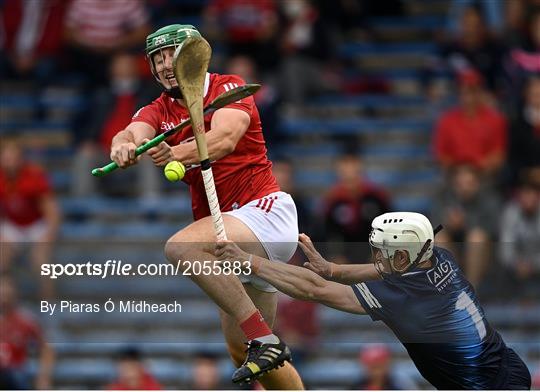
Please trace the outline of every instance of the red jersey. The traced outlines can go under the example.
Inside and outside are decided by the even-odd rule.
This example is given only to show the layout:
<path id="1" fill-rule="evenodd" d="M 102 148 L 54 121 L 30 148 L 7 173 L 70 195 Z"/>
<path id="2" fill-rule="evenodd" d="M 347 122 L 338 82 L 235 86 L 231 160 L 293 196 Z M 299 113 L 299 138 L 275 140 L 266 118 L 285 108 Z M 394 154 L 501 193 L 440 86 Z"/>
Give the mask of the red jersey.
<path id="1" fill-rule="evenodd" d="M 247 113 L 251 119 L 248 129 L 239 141 L 233 152 L 213 163 L 213 174 L 220 206 L 222 211 L 229 211 L 272 193 L 280 190 L 271 170 L 272 164 L 268 159 L 258 111 L 255 105 L 253 97 L 248 97 L 225 107 L 241 110 Z M 149 124 L 160 134 L 170 129 L 189 118 L 188 110 L 163 92 L 160 97 L 148 105 L 140 109 L 133 118 L 132 122 L 144 122 Z M 209 209 L 200 167 L 196 167 L 187 171 L 183 181 L 189 185 L 192 198 L 192 207 L 195 220 L 211 215 Z M 240 77 L 233 75 L 206 74 L 204 103 L 205 106 L 219 95 L 237 86 L 246 84 Z M 170 145 L 174 145 L 193 140 L 192 127 L 187 127 L 166 140 Z M 210 130 L 212 114 L 207 114 L 204 119 L 206 131 Z"/>
<path id="2" fill-rule="evenodd" d="M 19 169 L 15 178 L 8 177 L 6 173 L 0 170 L 0 219 L 5 219 L 19 226 L 27 226 L 36 222 L 43 218 L 40 202 L 43 196 L 50 194 L 51 188 L 48 180 L 43 170 L 38 166 L 26 164 Z"/>
<path id="3" fill-rule="evenodd" d="M 40 343 L 43 339 L 41 329 L 30 314 L 20 310 L 14 310 L 6 314 L 0 314 L 0 368 L 17 368 L 21 366 L 26 362 L 28 351 L 32 344 Z"/>
<path id="4" fill-rule="evenodd" d="M 495 110 L 485 106 L 478 109 L 475 115 L 469 116 L 460 108 L 453 109 L 443 114 L 438 123 L 435 136 L 435 151 L 437 158 L 441 160 L 450 158 L 452 163 L 457 164 L 464 163 L 479 167 L 486 157 L 493 153 L 505 153 L 507 145 L 507 128 L 504 116 Z"/>

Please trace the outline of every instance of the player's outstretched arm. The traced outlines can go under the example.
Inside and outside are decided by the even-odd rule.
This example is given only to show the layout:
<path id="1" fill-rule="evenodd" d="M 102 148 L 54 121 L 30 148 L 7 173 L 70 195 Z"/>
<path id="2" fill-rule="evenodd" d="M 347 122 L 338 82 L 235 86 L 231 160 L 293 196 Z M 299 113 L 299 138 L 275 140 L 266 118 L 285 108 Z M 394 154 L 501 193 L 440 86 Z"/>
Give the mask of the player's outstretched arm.
<path id="1" fill-rule="evenodd" d="M 309 261 L 303 264 L 304 266 L 326 279 L 347 285 L 367 281 L 381 279 L 373 264 L 364 264 L 344 265 L 332 263 L 324 259 L 316 249 L 308 235 L 302 233 L 299 237 L 299 245 Z"/>
<path id="2" fill-rule="evenodd" d="M 156 133 L 152 126 L 144 122 L 133 122 L 124 129 L 116 134 L 112 141 L 110 157 L 112 161 L 116 162 L 120 168 L 125 168 L 137 163 L 140 158 L 136 157 L 135 151 L 138 145 L 142 144 L 144 139 L 152 139 Z"/>
<path id="3" fill-rule="evenodd" d="M 249 115 L 242 110 L 230 108 L 223 108 L 218 110 L 213 114 L 211 122 L 211 128 L 206 134 L 206 138 L 209 157 L 211 161 L 217 160 L 231 153 L 235 150 L 237 144 L 248 129 L 251 120 Z M 199 157 L 196 142 L 191 141 L 173 147 L 173 153 L 174 159 L 181 162 L 186 165 L 195 164 L 199 163 Z"/>
<path id="4" fill-rule="evenodd" d="M 290 296 L 301 300 L 314 301 L 336 309 L 351 313 L 360 314 L 366 313 L 350 286 L 328 281 L 308 269 L 279 262 L 274 262 L 258 256 L 250 255 L 243 251 L 233 241 L 221 241 L 216 244 L 216 256 L 221 260 L 237 260 L 242 261 L 251 260 L 251 272 L 270 283 L 280 291 Z"/>

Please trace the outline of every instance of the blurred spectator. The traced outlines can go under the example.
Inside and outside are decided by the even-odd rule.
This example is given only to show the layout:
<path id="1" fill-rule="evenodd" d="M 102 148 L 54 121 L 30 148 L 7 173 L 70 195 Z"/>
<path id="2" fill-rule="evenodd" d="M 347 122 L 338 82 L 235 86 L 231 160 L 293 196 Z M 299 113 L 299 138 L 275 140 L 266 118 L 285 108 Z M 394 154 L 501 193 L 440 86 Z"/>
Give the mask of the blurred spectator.
<path id="1" fill-rule="evenodd" d="M 291 0 L 280 3 L 286 19 L 281 40 L 281 55 L 283 59 L 282 81 L 283 85 L 282 90 L 288 92 L 283 98 L 289 102 L 300 104 L 315 95 L 330 91 L 336 91 L 340 86 L 341 82 L 336 74 L 331 71 L 330 66 L 333 59 L 333 50 L 335 46 L 329 30 L 319 12 L 308 0 Z"/>
<path id="2" fill-rule="evenodd" d="M 300 233 L 309 233 L 311 226 L 311 215 L 308 204 L 303 195 L 299 193 L 294 183 L 294 168 L 292 162 L 285 158 L 273 159 L 272 171 L 282 191 L 288 193 L 292 196 L 296 206 L 297 212 L 299 229 Z"/>
<path id="3" fill-rule="evenodd" d="M 364 39 L 373 37 L 368 18 L 372 17 L 391 16 L 402 16 L 404 8 L 402 0 L 388 0 L 384 2 L 378 2 L 370 0 L 339 0 L 328 2 L 330 1 L 313 1 L 321 13 L 324 17 L 326 22 L 330 22 L 344 35 L 353 39 Z"/>
<path id="4" fill-rule="evenodd" d="M 370 182 L 362 176 L 362 160 L 354 151 L 347 151 L 337 158 L 336 171 L 338 178 L 337 183 L 330 189 L 323 202 L 324 220 L 323 224 L 325 241 L 332 242 L 332 246 L 340 244 L 345 247 L 331 251 L 332 256 L 343 257 L 350 262 L 360 262 L 369 255 L 369 245 L 362 249 L 357 248 L 359 243 L 365 245 L 369 235 L 372 220 L 377 216 L 390 210 L 389 197 L 384 189 Z"/>
<path id="5" fill-rule="evenodd" d="M 482 172 L 487 175 L 493 175 L 499 170 L 504 162 L 507 146 L 507 126 L 506 121 L 502 113 L 487 105 L 482 84 L 482 76 L 474 71 L 467 71 L 460 74 L 459 81 L 460 104 L 442 114 L 437 123 L 434 138 L 434 147 L 436 158 L 443 168 L 450 169 L 457 165 L 464 164 L 472 165 Z"/>
<path id="6" fill-rule="evenodd" d="M 137 348 L 128 347 L 121 351 L 117 357 L 117 379 L 105 387 L 105 389 L 112 390 L 159 390 L 163 389 L 159 382 L 147 371 L 141 359 L 141 354 Z"/>
<path id="7" fill-rule="evenodd" d="M 104 178 L 97 180 L 88 174 L 93 167 L 103 164 L 109 160 L 110 146 L 113 138 L 118 132 L 126 127 L 137 110 L 151 101 L 151 95 L 156 91 L 152 87 L 145 85 L 139 76 L 137 60 L 135 56 L 125 53 L 119 53 L 114 56 L 110 64 L 110 81 L 108 87 L 99 89 L 95 92 L 91 103 L 81 117 L 74 125 L 76 132 L 74 136 L 75 142 L 78 146 L 78 153 L 74 156 L 73 167 L 72 195 L 83 197 L 96 194 L 96 187 L 101 184 L 106 184 L 101 188 L 113 193 L 119 190 L 118 184 L 124 184 L 135 171 L 138 176 L 138 194 L 149 200 L 154 198 L 158 195 L 160 183 L 160 174 L 151 161 L 147 156 L 143 156 L 140 163 L 134 171 L 115 173 L 114 179 Z M 133 189 L 132 185 L 122 189 Z"/>
<path id="8" fill-rule="evenodd" d="M 62 44 L 62 28 L 67 2 L 62 0 L 12 0 L 6 2 L 2 2 L 0 24 L 0 55 L 0 73 L 2 77 L 14 78 L 19 77 L 26 79 L 33 77 L 37 80 L 44 82 L 52 76 L 57 66 L 58 57 Z"/>
<path id="9" fill-rule="evenodd" d="M 0 275 L 0 389 L 52 389 L 51 376 L 54 364 L 54 350 L 46 341 L 41 328 L 32 316 L 18 304 L 17 292 L 14 282 L 6 275 Z M 31 349 L 36 349 L 38 354 L 38 366 L 36 378 L 33 383 L 29 375 L 29 365 L 28 356 Z"/>
<path id="10" fill-rule="evenodd" d="M 281 338 L 291 347 L 293 358 L 297 366 L 307 360 L 315 348 L 319 338 L 320 332 L 319 307 L 317 303 L 298 300 L 280 293 L 278 301 L 278 306 L 275 329 Z M 298 263 L 295 256 L 291 262 L 298 264 Z"/>
<path id="11" fill-rule="evenodd" d="M 192 379 L 192 384 L 189 389 L 198 390 L 216 390 L 223 389 L 223 387 L 220 383 L 220 372 L 219 368 L 218 357 L 212 353 L 200 352 L 194 359 Z"/>
<path id="12" fill-rule="evenodd" d="M 67 13 L 65 31 L 66 40 L 70 47 L 69 59 L 73 62 L 72 66 L 87 80 L 90 86 L 102 85 L 106 83 L 110 56 L 120 51 L 125 51 L 144 46 L 145 40 L 150 31 L 149 15 L 142 0 L 72 0 Z"/>
<path id="13" fill-rule="evenodd" d="M 418 388 L 412 381 L 403 379 L 398 377 L 392 372 L 391 365 L 392 362 L 391 353 L 385 345 L 373 345 L 362 350 L 359 356 L 359 361 L 365 372 L 363 377 L 351 388 L 355 390 L 399 390 L 408 389 L 413 390 Z"/>
<path id="14" fill-rule="evenodd" d="M 505 24 L 504 33 L 502 37 L 506 45 L 511 47 L 522 44 L 523 40 L 527 35 L 526 10 L 526 0 L 504 0 L 505 16 Z"/>
<path id="15" fill-rule="evenodd" d="M 540 188 L 530 183 L 528 179 L 524 179 L 522 184 L 519 188 L 515 199 L 507 203 L 502 216 L 500 227 L 500 254 L 502 262 L 508 269 L 516 285 L 516 291 L 526 296 L 530 294 L 532 298 L 538 298 L 540 294 L 540 194 Z"/>
<path id="16" fill-rule="evenodd" d="M 270 151 L 272 147 L 283 140 L 284 136 L 279 134 L 279 116 L 278 112 L 279 106 L 279 100 L 278 91 L 270 80 L 262 80 L 260 76 L 255 63 L 249 56 L 239 55 L 229 58 L 227 65 L 227 73 L 231 74 L 235 74 L 239 76 L 247 83 L 257 83 L 262 85 L 259 91 L 255 94 L 254 98 L 259 112 L 265 139 Z"/>
<path id="17" fill-rule="evenodd" d="M 504 68 L 507 79 L 506 92 L 512 104 L 516 105 L 522 92 L 527 79 L 531 76 L 540 74 L 540 2 L 529 2 L 524 12 L 526 16 L 526 31 L 520 37 L 513 34 L 514 41 L 504 62 Z"/>
<path id="18" fill-rule="evenodd" d="M 508 0 L 490 0 L 486 1 L 482 0 L 452 0 L 450 6 L 448 18 L 448 24 L 449 30 L 452 34 L 457 35 L 460 29 L 459 22 L 463 20 L 464 15 L 471 7 L 475 7 L 485 21 L 487 26 L 492 33 L 501 33 L 504 27 L 504 19 L 505 3 L 510 1 Z"/>
<path id="19" fill-rule="evenodd" d="M 496 237 L 498 225 L 498 213 L 500 204 L 498 198 L 494 193 L 482 188 L 479 172 L 470 166 L 459 166 L 454 169 L 449 183 L 437 198 L 432 213 L 432 221 L 443 225 L 444 229 L 436 237 L 437 242 L 457 253 L 457 259 L 463 263 L 464 271 L 467 278 L 473 286 L 478 287 L 486 271 L 489 255 L 488 242 Z M 465 246 L 461 255 L 461 245 Z"/>
<path id="20" fill-rule="evenodd" d="M 441 48 L 441 54 L 451 71 L 459 73 L 469 69 L 476 69 L 483 75 L 486 80 L 487 86 L 491 91 L 496 91 L 501 75 L 501 59 L 503 55 L 503 49 L 499 43 L 491 38 L 481 12 L 474 6 L 468 6 L 463 12 L 460 21 L 460 28 L 459 35 L 449 43 L 445 45 Z"/>
<path id="21" fill-rule="evenodd" d="M 279 59 L 277 45 L 279 22 L 278 9 L 274 0 L 211 0 L 204 14 L 204 30 L 210 42 L 224 42 L 230 56 L 241 55 L 249 55 L 255 60 L 257 67 L 264 72 L 275 68 Z"/>
<path id="22" fill-rule="evenodd" d="M 17 253 L 22 248 L 30 248 L 31 267 L 38 278 L 41 265 L 49 261 L 53 245 L 56 240 L 61 219 L 58 205 L 47 176 L 41 167 L 29 162 L 25 159 L 20 145 L 14 141 L 3 141 L 0 150 L 0 219 L 2 255 L 0 266 L 0 272 L 5 272 L 10 269 Z M 52 297 L 52 281 L 45 278 L 42 294 L 47 297 Z"/>
<path id="23" fill-rule="evenodd" d="M 525 94 L 525 100 L 517 117 L 511 124 L 510 141 L 510 156 L 511 180 L 515 179 L 517 173 L 521 172 L 524 168 L 528 168 L 536 166 L 540 168 L 540 76 L 530 78 L 526 86 Z"/>

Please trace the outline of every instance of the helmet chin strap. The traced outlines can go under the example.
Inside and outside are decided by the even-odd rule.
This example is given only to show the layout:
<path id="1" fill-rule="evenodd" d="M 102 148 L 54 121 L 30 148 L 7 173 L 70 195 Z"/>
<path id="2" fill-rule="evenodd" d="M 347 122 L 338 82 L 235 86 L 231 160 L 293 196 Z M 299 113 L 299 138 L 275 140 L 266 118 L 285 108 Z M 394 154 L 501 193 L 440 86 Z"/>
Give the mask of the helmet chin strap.
<path id="1" fill-rule="evenodd" d="M 163 88 L 164 90 L 167 95 L 172 98 L 177 99 L 182 99 L 183 97 L 181 91 L 179 87 L 173 87 L 169 89 L 166 89 L 164 86 Z"/>

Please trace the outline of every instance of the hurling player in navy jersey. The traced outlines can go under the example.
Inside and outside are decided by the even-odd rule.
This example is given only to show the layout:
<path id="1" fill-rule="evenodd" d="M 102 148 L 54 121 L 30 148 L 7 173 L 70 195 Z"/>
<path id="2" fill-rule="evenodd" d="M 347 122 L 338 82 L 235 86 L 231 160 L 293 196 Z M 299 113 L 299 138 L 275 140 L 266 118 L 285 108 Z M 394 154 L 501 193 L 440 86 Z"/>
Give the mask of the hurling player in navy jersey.
<path id="1" fill-rule="evenodd" d="M 216 244 L 216 254 L 223 260 L 251 260 L 252 272 L 286 294 L 299 299 L 316 301 L 334 308 L 356 314 L 368 314 L 374 320 L 381 320 L 390 328 L 405 347 L 422 376 L 438 389 L 530 389 L 531 377 L 526 365 L 489 324 L 471 286 L 464 276 L 450 252 L 434 245 L 434 231 L 429 220 L 421 214 L 408 212 L 392 212 L 374 218 L 369 239 L 372 250 L 373 264 L 340 265 L 328 262 L 316 250 L 308 236 L 301 234 L 299 244 L 309 260 L 304 268 L 280 263 L 273 263 L 258 256 L 247 254 L 232 242 L 226 241 Z"/>

